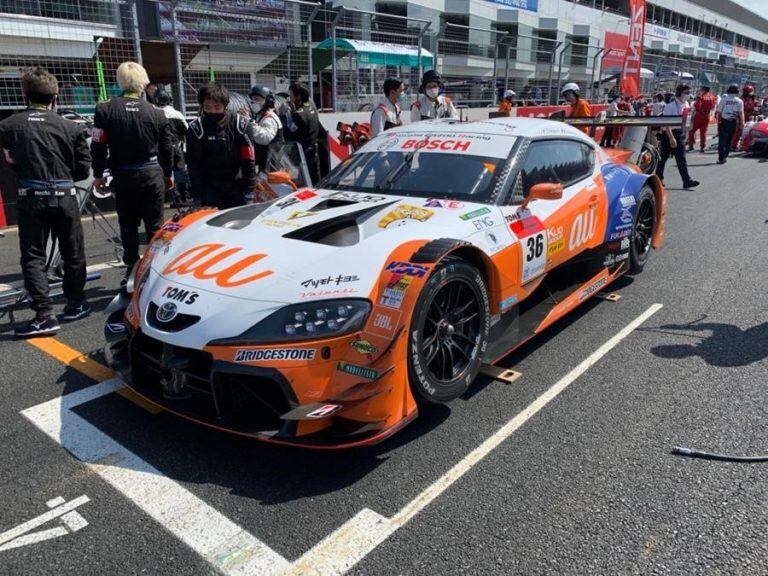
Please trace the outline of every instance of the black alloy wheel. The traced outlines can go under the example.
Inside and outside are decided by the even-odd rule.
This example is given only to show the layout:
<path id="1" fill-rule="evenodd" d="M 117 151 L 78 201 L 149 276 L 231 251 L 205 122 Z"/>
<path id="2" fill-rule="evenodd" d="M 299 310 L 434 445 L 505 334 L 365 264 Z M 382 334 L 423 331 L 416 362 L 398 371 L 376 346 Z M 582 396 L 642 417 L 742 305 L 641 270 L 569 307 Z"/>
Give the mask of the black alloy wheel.
<path id="1" fill-rule="evenodd" d="M 428 403 L 445 403 L 461 395 L 477 376 L 487 344 L 490 325 L 489 302 L 487 288 L 480 272 L 465 261 L 449 258 L 440 263 L 425 286 L 418 300 L 412 323 L 409 344 L 409 371 L 414 394 L 418 400 Z"/>
<path id="2" fill-rule="evenodd" d="M 638 197 L 633 224 L 630 247 L 630 272 L 635 273 L 641 272 L 647 260 L 651 250 L 651 242 L 656 226 L 656 206 L 655 197 L 652 191 L 648 186 L 644 186 Z"/>

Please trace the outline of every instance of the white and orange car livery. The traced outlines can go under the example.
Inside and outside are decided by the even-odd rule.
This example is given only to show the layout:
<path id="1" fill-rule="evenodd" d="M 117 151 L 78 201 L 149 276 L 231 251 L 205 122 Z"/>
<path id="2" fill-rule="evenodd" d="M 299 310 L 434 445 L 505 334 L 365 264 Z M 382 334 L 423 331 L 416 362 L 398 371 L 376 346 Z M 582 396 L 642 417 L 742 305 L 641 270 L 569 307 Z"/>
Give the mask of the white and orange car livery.
<path id="1" fill-rule="evenodd" d="M 662 245 L 667 197 L 659 180 L 611 158 L 583 133 L 567 125 L 540 119 L 506 118 L 480 122 L 429 121 L 390 130 L 362 146 L 315 189 L 303 189 L 273 202 L 220 211 L 200 210 L 168 222 L 155 237 L 127 289 L 111 305 L 105 330 L 109 360 L 139 394 L 179 415 L 215 427 L 269 441 L 322 448 L 361 445 L 382 440 L 416 417 L 420 409 L 455 398 L 471 384 L 483 362 L 493 363 L 631 269 L 640 271 L 652 247 Z"/>

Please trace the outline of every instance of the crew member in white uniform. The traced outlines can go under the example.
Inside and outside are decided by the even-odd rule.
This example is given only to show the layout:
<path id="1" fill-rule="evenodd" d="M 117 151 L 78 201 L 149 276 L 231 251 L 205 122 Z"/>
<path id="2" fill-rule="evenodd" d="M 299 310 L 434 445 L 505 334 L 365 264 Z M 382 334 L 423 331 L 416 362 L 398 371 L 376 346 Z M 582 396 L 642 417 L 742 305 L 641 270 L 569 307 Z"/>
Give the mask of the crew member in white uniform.
<path id="1" fill-rule="evenodd" d="M 430 70 L 424 73 L 419 90 L 420 95 L 411 107 L 411 122 L 418 122 L 423 120 L 445 118 L 458 119 L 458 114 L 450 98 L 440 94 L 443 84 L 440 74 L 434 70 Z"/>
<path id="2" fill-rule="evenodd" d="M 718 163 L 723 164 L 726 162 L 732 146 L 732 141 L 737 130 L 741 130 L 745 122 L 744 103 L 742 99 L 738 97 L 739 89 L 738 85 L 733 84 L 728 87 L 726 94 L 717 105 L 715 114 L 718 125 Z"/>
<path id="3" fill-rule="evenodd" d="M 401 95 L 405 90 L 405 86 L 401 79 L 394 78 L 389 78 L 384 81 L 383 90 L 385 98 L 374 108 L 371 118 L 371 136 L 374 137 L 386 130 L 402 125 L 402 121 L 400 115 L 402 111 L 399 102 Z"/>

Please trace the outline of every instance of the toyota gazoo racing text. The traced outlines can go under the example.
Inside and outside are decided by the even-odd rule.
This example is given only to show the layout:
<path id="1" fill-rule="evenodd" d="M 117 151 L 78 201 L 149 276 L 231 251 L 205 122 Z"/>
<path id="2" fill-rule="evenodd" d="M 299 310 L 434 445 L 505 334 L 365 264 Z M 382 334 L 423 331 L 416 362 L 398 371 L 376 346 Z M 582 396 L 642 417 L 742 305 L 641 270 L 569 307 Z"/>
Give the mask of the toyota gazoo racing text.
<path id="1" fill-rule="evenodd" d="M 270 203 L 254 204 L 223 211 L 201 210 L 177 217 L 157 233 L 122 294 L 110 305 L 105 329 L 109 361 L 135 391 L 170 412 L 217 428 L 273 442 L 337 448 L 374 443 L 396 432 L 423 410 L 459 397 L 472 383 L 483 363 L 494 363 L 627 272 L 639 272 L 664 236 L 666 194 L 658 179 L 611 158 L 586 135 L 570 126 L 548 120 L 506 118 L 480 122 L 428 121 L 387 131 L 361 147 L 314 189 L 302 189 Z"/>

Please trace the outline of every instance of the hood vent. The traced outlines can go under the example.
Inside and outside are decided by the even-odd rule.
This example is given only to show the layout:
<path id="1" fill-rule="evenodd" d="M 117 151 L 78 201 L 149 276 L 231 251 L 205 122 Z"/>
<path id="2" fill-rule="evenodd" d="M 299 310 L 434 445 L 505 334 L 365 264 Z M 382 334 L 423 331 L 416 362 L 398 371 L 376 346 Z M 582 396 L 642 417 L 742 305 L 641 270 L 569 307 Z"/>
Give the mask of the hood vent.
<path id="1" fill-rule="evenodd" d="M 360 240 L 360 233 L 358 225 L 358 221 L 395 203 L 395 201 L 384 204 L 379 204 L 316 223 L 308 225 L 300 229 L 287 233 L 282 237 L 339 247 L 356 245 Z M 349 202 L 339 201 L 345 204 Z M 330 200 L 326 202 L 337 202 Z"/>
<path id="2" fill-rule="evenodd" d="M 233 210 L 227 211 L 208 220 L 207 225 L 216 227 L 220 227 L 230 229 L 241 229 L 247 226 L 267 208 L 271 205 L 271 201 L 257 204 L 250 204 Z"/>

